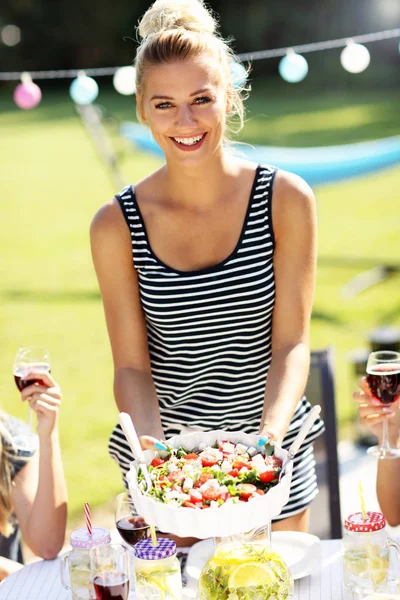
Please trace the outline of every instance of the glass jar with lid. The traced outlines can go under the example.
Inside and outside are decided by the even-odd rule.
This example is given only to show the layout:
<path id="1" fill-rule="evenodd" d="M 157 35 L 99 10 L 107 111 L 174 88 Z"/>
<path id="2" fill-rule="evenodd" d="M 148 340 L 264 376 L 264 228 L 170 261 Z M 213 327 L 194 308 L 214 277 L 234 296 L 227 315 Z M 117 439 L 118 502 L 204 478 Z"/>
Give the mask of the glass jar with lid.
<path id="1" fill-rule="evenodd" d="M 390 561 L 390 549 L 393 548 L 397 553 L 397 563 L 400 555 L 400 545 L 389 536 L 386 527 L 386 519 L 382 513 L 368 511 L 365 519 L 361 512 L 351 514 L 344 522 L 344 534 L 342 543 L 343 559 L 344 586 L 355 594 L 368 594 L 379 591 L 390 591 L 389 587 L 396 582 L 396 578 L 391 578 Z"/>
<path id="2" fill-rule="evenodd" d="M 70 540 L 72 550 L 68 552 L 62 557 L 61 570 L 61 577 L 63 586 L 72 591 L 72 600 L 92 600 L 96 598 L 93 582 L 94 571 L 100 566 L 107 567 L 107 564 L 110 560 L 110 548 L 111 540 L 109 530 L 101 527 L 94 527 L 90 535 L 85 527 L 72 532 Z"/>
<path id="3" fill-rule="evenodd" d="M 176 545 L 173 540 L 166 538 L 157 538 L 157 545 L 153 545 L 151 537 L 137 543 L 134 548 L 135 558 L 134 564 L 135 592 L 137 600 L 182 600 L 182 582 L 181 577 L 180 564 L 176 554 Z"/>

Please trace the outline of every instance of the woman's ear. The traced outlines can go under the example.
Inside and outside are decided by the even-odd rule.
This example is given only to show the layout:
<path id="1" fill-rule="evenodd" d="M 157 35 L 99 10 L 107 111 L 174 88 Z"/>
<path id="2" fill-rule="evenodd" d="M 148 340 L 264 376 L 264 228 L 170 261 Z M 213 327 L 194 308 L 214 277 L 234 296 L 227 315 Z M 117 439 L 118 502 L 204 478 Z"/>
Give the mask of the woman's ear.
<path id="1" fill-rule="evenodd" d="M 141 122 L 146 123 L 147 123 L 147 120 L 143 105 L 141 96 L 138 94 L 136 94 L 136 102 L 138 113 L 140 117 Z"/>

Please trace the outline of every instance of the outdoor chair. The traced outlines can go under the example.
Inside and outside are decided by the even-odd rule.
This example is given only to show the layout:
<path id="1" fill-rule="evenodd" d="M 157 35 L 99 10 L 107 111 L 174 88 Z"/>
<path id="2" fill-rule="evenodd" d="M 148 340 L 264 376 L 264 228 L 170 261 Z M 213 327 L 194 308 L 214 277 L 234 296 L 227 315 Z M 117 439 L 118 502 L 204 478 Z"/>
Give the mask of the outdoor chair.
<path id="1" fill-rule="evenodd" d="M 311 505 L 310 526 L 310 532 L 315 534 L 322 538 L 329 538 L 336 539 L 342 537 L 342 526 L 340 505 L 338 460 L 334 378 L 334 350 L 332 346 L 328 348 L 311 352 L 310 371 L 305 394 L 312 405 L 321 404 L 321 415 L 325 423 L 325 431 L 316 441 L 314 445 L 315 456 L 317 464 L 316 468 L 320 493 Z M 327 514 L 326 507 L 329 506 L 329 519 L 325 518 Z"/>

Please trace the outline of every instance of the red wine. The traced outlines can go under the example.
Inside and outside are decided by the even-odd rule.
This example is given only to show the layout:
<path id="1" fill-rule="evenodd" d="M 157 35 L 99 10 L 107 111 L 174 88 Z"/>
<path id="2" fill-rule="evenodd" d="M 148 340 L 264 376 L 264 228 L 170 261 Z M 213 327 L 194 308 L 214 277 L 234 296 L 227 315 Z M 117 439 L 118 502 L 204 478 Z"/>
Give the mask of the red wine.
<path id="1" fill-rule="evenodd" d="M 17 366 L 14 370 L 14 379 L 17 386 L 20 391 L 26 387 L 35 383 L 46 386 L 47 385 L 42 379 L 38 378 L 34 378 L 26 380 L 25 377 L 27 375 L 31 372 L 50 372 L 50 368 L 48 364 L 44 363 L 37 363 L 33 364 L 28 367 L 21 367 Z"/>
<path id="2" fill-rule="evenodd" d="M 392 403 L 400 397 L 400 364 L 387 363 L 372 366 L 367 374 L 367 381 L 373 396 L 384 404 Z"/>
<path id="3" fill-rule="evenodd" d="M 119 533 L 126 543 L 132 546 L 136 544 L 139 541 L 148 538 L 150 535 L 150 528 L 141 516 L 134 516 L 129 518 L 123 518 L 117 521 L 116 526 Z"/>
<path id="4" fill-rule="evenodd" d="M 93 582 L 96 595 L 96 600 L 127 600 L 129 593 L 129 581 L 127 575 L 113 571 L 109 571 L 96 575 Z"/>

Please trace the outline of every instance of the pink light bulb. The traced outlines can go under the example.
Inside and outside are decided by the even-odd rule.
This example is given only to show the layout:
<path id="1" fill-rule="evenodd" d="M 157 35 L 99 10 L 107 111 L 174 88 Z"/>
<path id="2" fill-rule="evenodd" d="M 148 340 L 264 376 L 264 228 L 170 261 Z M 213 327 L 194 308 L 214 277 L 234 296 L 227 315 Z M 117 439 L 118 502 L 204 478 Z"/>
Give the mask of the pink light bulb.
<path id="1" fill-rule="evenodd" d="M 42 95 L 41 91 L 38 85 L 37 85 L 31 81 L 19 84 L 14 91 L 14 100 L 17 106 L 22 109 L 31 109 L 38 105 L 41 99 Z"/>

